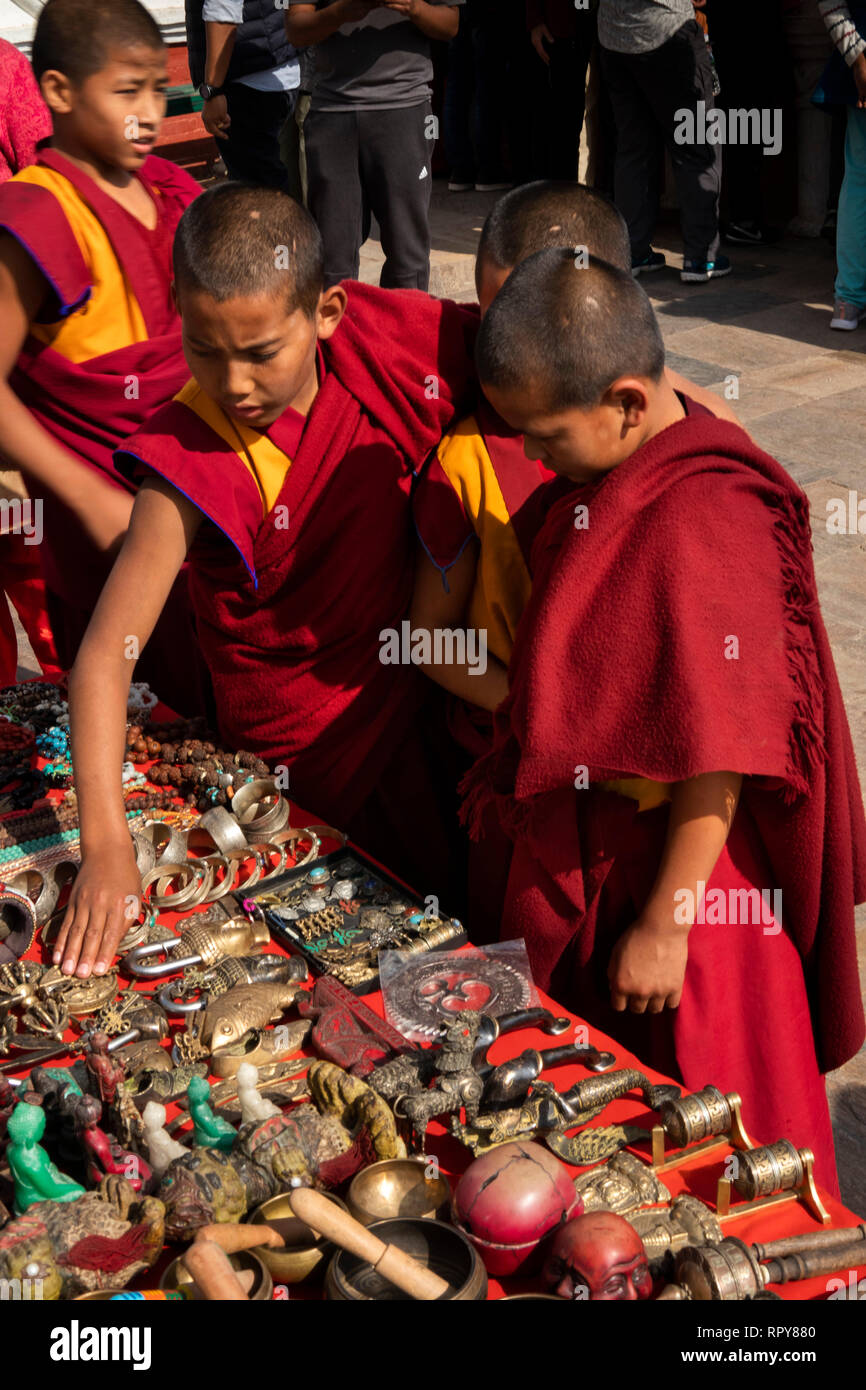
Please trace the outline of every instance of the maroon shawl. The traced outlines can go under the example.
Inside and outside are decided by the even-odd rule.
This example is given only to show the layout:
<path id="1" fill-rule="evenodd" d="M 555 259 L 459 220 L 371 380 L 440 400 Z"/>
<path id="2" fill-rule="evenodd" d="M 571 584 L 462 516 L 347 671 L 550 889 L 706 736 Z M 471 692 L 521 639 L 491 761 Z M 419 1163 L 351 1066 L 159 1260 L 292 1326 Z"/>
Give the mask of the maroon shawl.
<path id="1" fill-rule="evenodd" d="M 472 348 L 478 315 L 415 291 L 385 291 L 349 282 L 347 311 L 335 335 L 321 347 L 326 372 L 301 432 L 290 410 L 265 432 L 292 461 L 274 510 L 263 520 L 260 492 L 237 454 L 190 409 L 176 401 L 154 415 L 117 456 L 129 473 L 156 472 L 191 500 L 207 518 L 190 553 L 191 593 L 203 651 L 213 679 L 221 735 L 235 746 L 290 765 L 292 798 L 341 825 L 348 822 L 376 785 L 387 759 L 406 735 L 426 693 L 427 683 L 415 667 L 381 663 L 382 629 L 397 628 L 407 613 L 414 577 L 414 550 L 408 498 L 412 477 L 462 405 L 473 378 Z"/>
<path id="2" fill-rule="evenodd" d="M 856 1051 L 864 1037 L 853 922 L 853 905 L 866 899 L 866 827 L 850 734 L 816 593 L 807 500 L 783 468 L 731 423 L 700 416 L 671 425 L 602 480 L 579 488 L 552 487 L 557 495 L 533 551 L 533 594 L 514 647 L 509 696 L 497 712 L 495 748 L 467 776 L 465 814 L 476 828 L 484 806 L 494 800 L 505 828 L 534 856 L 542 891 L 558 904 L 539 920 L 539 977 L 548 978 L 577 932 L 584 961 L 591 953 L 601 889 L 634 818 L 634 802 L 594 789 L 575 791 L 575 769 L 586 766 L 590 783 L 628 775 L 670 783 L 711 771 L 732 770 L 747 775 L 742 794 L 784 898 L 786 925 L 803 958 L 822 1070 L 836 1068 Z"/>
<path id="3" fill-rule="evenodd" d="M 181 214 L 201 189 L 187 173 L 162 158 L 148 157 L 138 176 L 152 194 L 160 213 L 156 230 L 149 231 L 58 151 L 44 149 L 36 162 L 64 174 L 102 223 L 144 316 L 150 338 L 137 344 L 119 342 L 115 351 L 75 364 L 35 338 L 28 338 L 9 383 L 42 426 L 67 450 L 120 487 L 128 486 L 113 467 L 112 452 L 151 412 L 172 398 L 190 376 L 182 352 L 179 318 L 171 302 L 171 246 Z M 44 317 L 49 323 L 82 309 L 93 291 L 90 270 L 58 200 L 45 188 L 13 180 L 0 187 L 0 225 L 26 249 L 53 289 Z M 46 543 L 41 549 L 47 579 L 52 590 L 78 603 L 93 604 L 109 567 L 84 537 L 75 518 L 48 494 L 44 498 Z"/>

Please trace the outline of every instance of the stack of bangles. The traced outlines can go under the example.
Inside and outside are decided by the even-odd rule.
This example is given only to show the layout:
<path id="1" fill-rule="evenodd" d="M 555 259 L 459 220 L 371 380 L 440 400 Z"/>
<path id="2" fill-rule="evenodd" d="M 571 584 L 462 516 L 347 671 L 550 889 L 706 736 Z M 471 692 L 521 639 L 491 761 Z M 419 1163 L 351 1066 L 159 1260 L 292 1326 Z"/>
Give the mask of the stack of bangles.
<path id="1" fill-rule="evenodd" d="M 302 867 L 318 857 L 323 835 L 345 842 L 345 834 L 329 827 L 317 826 L 300 829 L 283 829 L 262 840 L 214 852 L 179 863 L 162 862 L 149 869 L 142 877 L 142 894 L 151 909 L 158 911 L 186 911 L 218 900 L 240 887 L 240 876 L 244 866 L 250 859 L 255 859 L 255 867 L 243 883 L 244 890 L 267 881 L 283 872 L 290 853 L 297 854 L 301 841 L 309 841 L 309 847 L 303 857 L 295 857 L 292 867 Z M 279 858 L 275 867 L 271 863 L 274 853 Z M 157 890 L 148 897 L 148 891 L 154 884 Z"/>

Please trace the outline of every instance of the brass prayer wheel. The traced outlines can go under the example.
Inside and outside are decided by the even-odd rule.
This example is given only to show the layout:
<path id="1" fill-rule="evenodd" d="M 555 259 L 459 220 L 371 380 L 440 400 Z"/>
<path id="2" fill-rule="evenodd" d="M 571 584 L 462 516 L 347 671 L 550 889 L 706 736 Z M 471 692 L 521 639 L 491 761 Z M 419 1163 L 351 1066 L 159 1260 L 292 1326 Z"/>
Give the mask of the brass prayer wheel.
<path id="1" fill-rule="evenodd" d="M 808 1161 L 812 1156 L 809 1150 L 799 1150 L 786 1138 L 771 1144 L 737 1154 L 737 1168 L 733 1183 L 738 1193 L 749 1200 L 801 1187 L 803 1182 Z"/>
<path id="2" fill-rule="evenodd" d="M 683 1148 L 706 1137 L 724 1134 L 730 1129 L 732 1121 L 731 1100 L 714 1086 L 708 1085 L 701 1090 L 664 1103 L 658 1109 L 664 1131 L 677 1148 Z"/>

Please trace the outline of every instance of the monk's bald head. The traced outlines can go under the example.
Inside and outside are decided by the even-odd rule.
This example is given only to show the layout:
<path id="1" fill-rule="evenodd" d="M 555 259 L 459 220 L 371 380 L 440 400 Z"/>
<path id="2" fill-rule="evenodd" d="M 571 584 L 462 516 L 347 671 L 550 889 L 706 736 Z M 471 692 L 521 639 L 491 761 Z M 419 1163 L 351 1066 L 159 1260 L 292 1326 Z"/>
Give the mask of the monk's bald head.
<path id="1" fill-rule="evenodd" d="M 301 205 L 280 191 L 228 181 L 205 192 L 187 208 L 179 224 L 174 245 L 174 276 L 180 297 L 186 288 L 205 293 L 218 303 L 240 298 L 270 296 L 312 318 L 316 312 L 323 286 L 323 251 L 320 233 L 311 216 Z"/>
<path id="2" fill-rule="evenodd" d="M 476 264 L 476 284 L 482 307 L 486 310 L 510 273 L 528 257 L 546 249 L 584 247 L 588 253 L 628 271 L 631 265 L 630 241 L 626 223 L 616 206 L 601 194 L 580 184 L 557 181 L 543 180 L 521 186 L 505 194 L 491 210 L 481 234 Z"/>
<path id="3" fill-rule="evenodd" d="M 570 409 L 588 410 L 597 405 L 613 382 L 627 375 L 658 382 L 664 370 L 664 347 L 650 301 L 630 273 L 595 257 L 554 248 L 530 256 L 511 274 L 482 322 L 475 355 L 483 388 L 492 387 L 497 394 L 515 395 L 530 388 L 552 413 Z"/>

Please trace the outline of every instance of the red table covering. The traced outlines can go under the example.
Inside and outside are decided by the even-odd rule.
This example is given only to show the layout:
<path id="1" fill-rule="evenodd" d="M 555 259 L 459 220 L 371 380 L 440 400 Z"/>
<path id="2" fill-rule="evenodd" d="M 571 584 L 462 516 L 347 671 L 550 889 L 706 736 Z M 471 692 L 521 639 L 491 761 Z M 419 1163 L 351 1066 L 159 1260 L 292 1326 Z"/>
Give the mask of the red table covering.
<path id="1" fill-rule="evenodd" d="M 821 1229 L 821 1224 L 800 1201 L 790 1201 L 722 1223 L 724 1234 L 762 1242 Z M 673 1198 L 681 1191 L 691 1192 L 714 1208 L 717 1178 L 724 1174 L 725 1157 L 733 1151 L 725 1146 L 661 1175 Z M 441 1122 L 435 1120 L 428 1129 L 427 1152 L 437 1157 L 442 1172 L 454 1183 L 471 1159 L 470 1153 L 452 1137 Z M 539 1001 L 558 1015 L 565 1015 L 586 1030 L 579 1038 L 615 1054 L 618 1067 L 636 1067 L 657 1083 L 671 1080 L 647 1067 L 612 1038 L 588 1027 L 569 1011 L 539 992 Z M 633 1151 L 648 1156 L 649 1131 L 658 1118 L 648 1111 L 639 1094 L 611 1103 L 593 1124 L 602 1125 L 630 1122 L 647 1130 L 648 1144 L 633 1146 Z M 526 1029 L 498 1038 L 490 1048 L 489 1059 L 494 1065 L 513 1057 L 528 1047 L 541 1049 L 573 1038 L 573 1032 L 555 1039 L 534 1029 Z M 786 1300 L 825 1299 L 828 1295 L 828 1275 L 816 1279 L 779 1286 L 775 1289 Z M 531 1279 L 490 1280 L 488 1299 L 495 1300 L 506 1294 L 541 1289 L 538 1277 Z M 856 1226 L 861 1218 L 821 1190 L 821 1198 L 831 1215 L 833 1227 Z M 560 1066 L 546 1075 L 561 1092 L 590 1073 L 578 1065 Z M 317 818 L 292 805 L 291 823 L 295 828 L 318 823 Z M 160 921 L 179 930 L 195 914 L 161 914 Z M 151 1269 L 132 1283 L 131 1287 L 154 1287 L 156 1273 Z M 384 1018 L 382 995 L 366 995 L 363 1001 Z M 317 1291 L 302 1285 L 290 1289 L 291 1298 L 317 1297 Z M 39 936 L 27 956 L 37 959 L 45 959 Z M 281 943 L 273 939 L 268 949 L 288 955 Z M 137 987 L 149 990 L 163 982 L 139 981 Z M 337 841 L 322 844 L 321 854 L 339 846 Z M 52 1060 L 48 1065 L 61 1067 L 74 1058 Z M 858 1279 L 866 1276 L 866 1260 L 855 1273 Z M 176 1247 L 166 1252 L 165 1262 L 179 1252 Z M 29 1069 L 26 1065 L 11 1074 L 25 1076 Z M 743 1124 L 749 1133 L 750 1115 L 743 1114 Z M 169 1106 L 169 1119 L 178 1113 L 178 1106 Z M 298 1055 L 316 1055 L 303 1048 Z M 182 1029 L 185 1021 L 179 1018 L 176 1026 Z M 740 1200 L 734 1192 L 731 1207 Z M 841 1271 L 840 1277 L 847 1278 L 848 1271 Z M 708 1075 L 706 1085 L 714 1082 Z"/>

